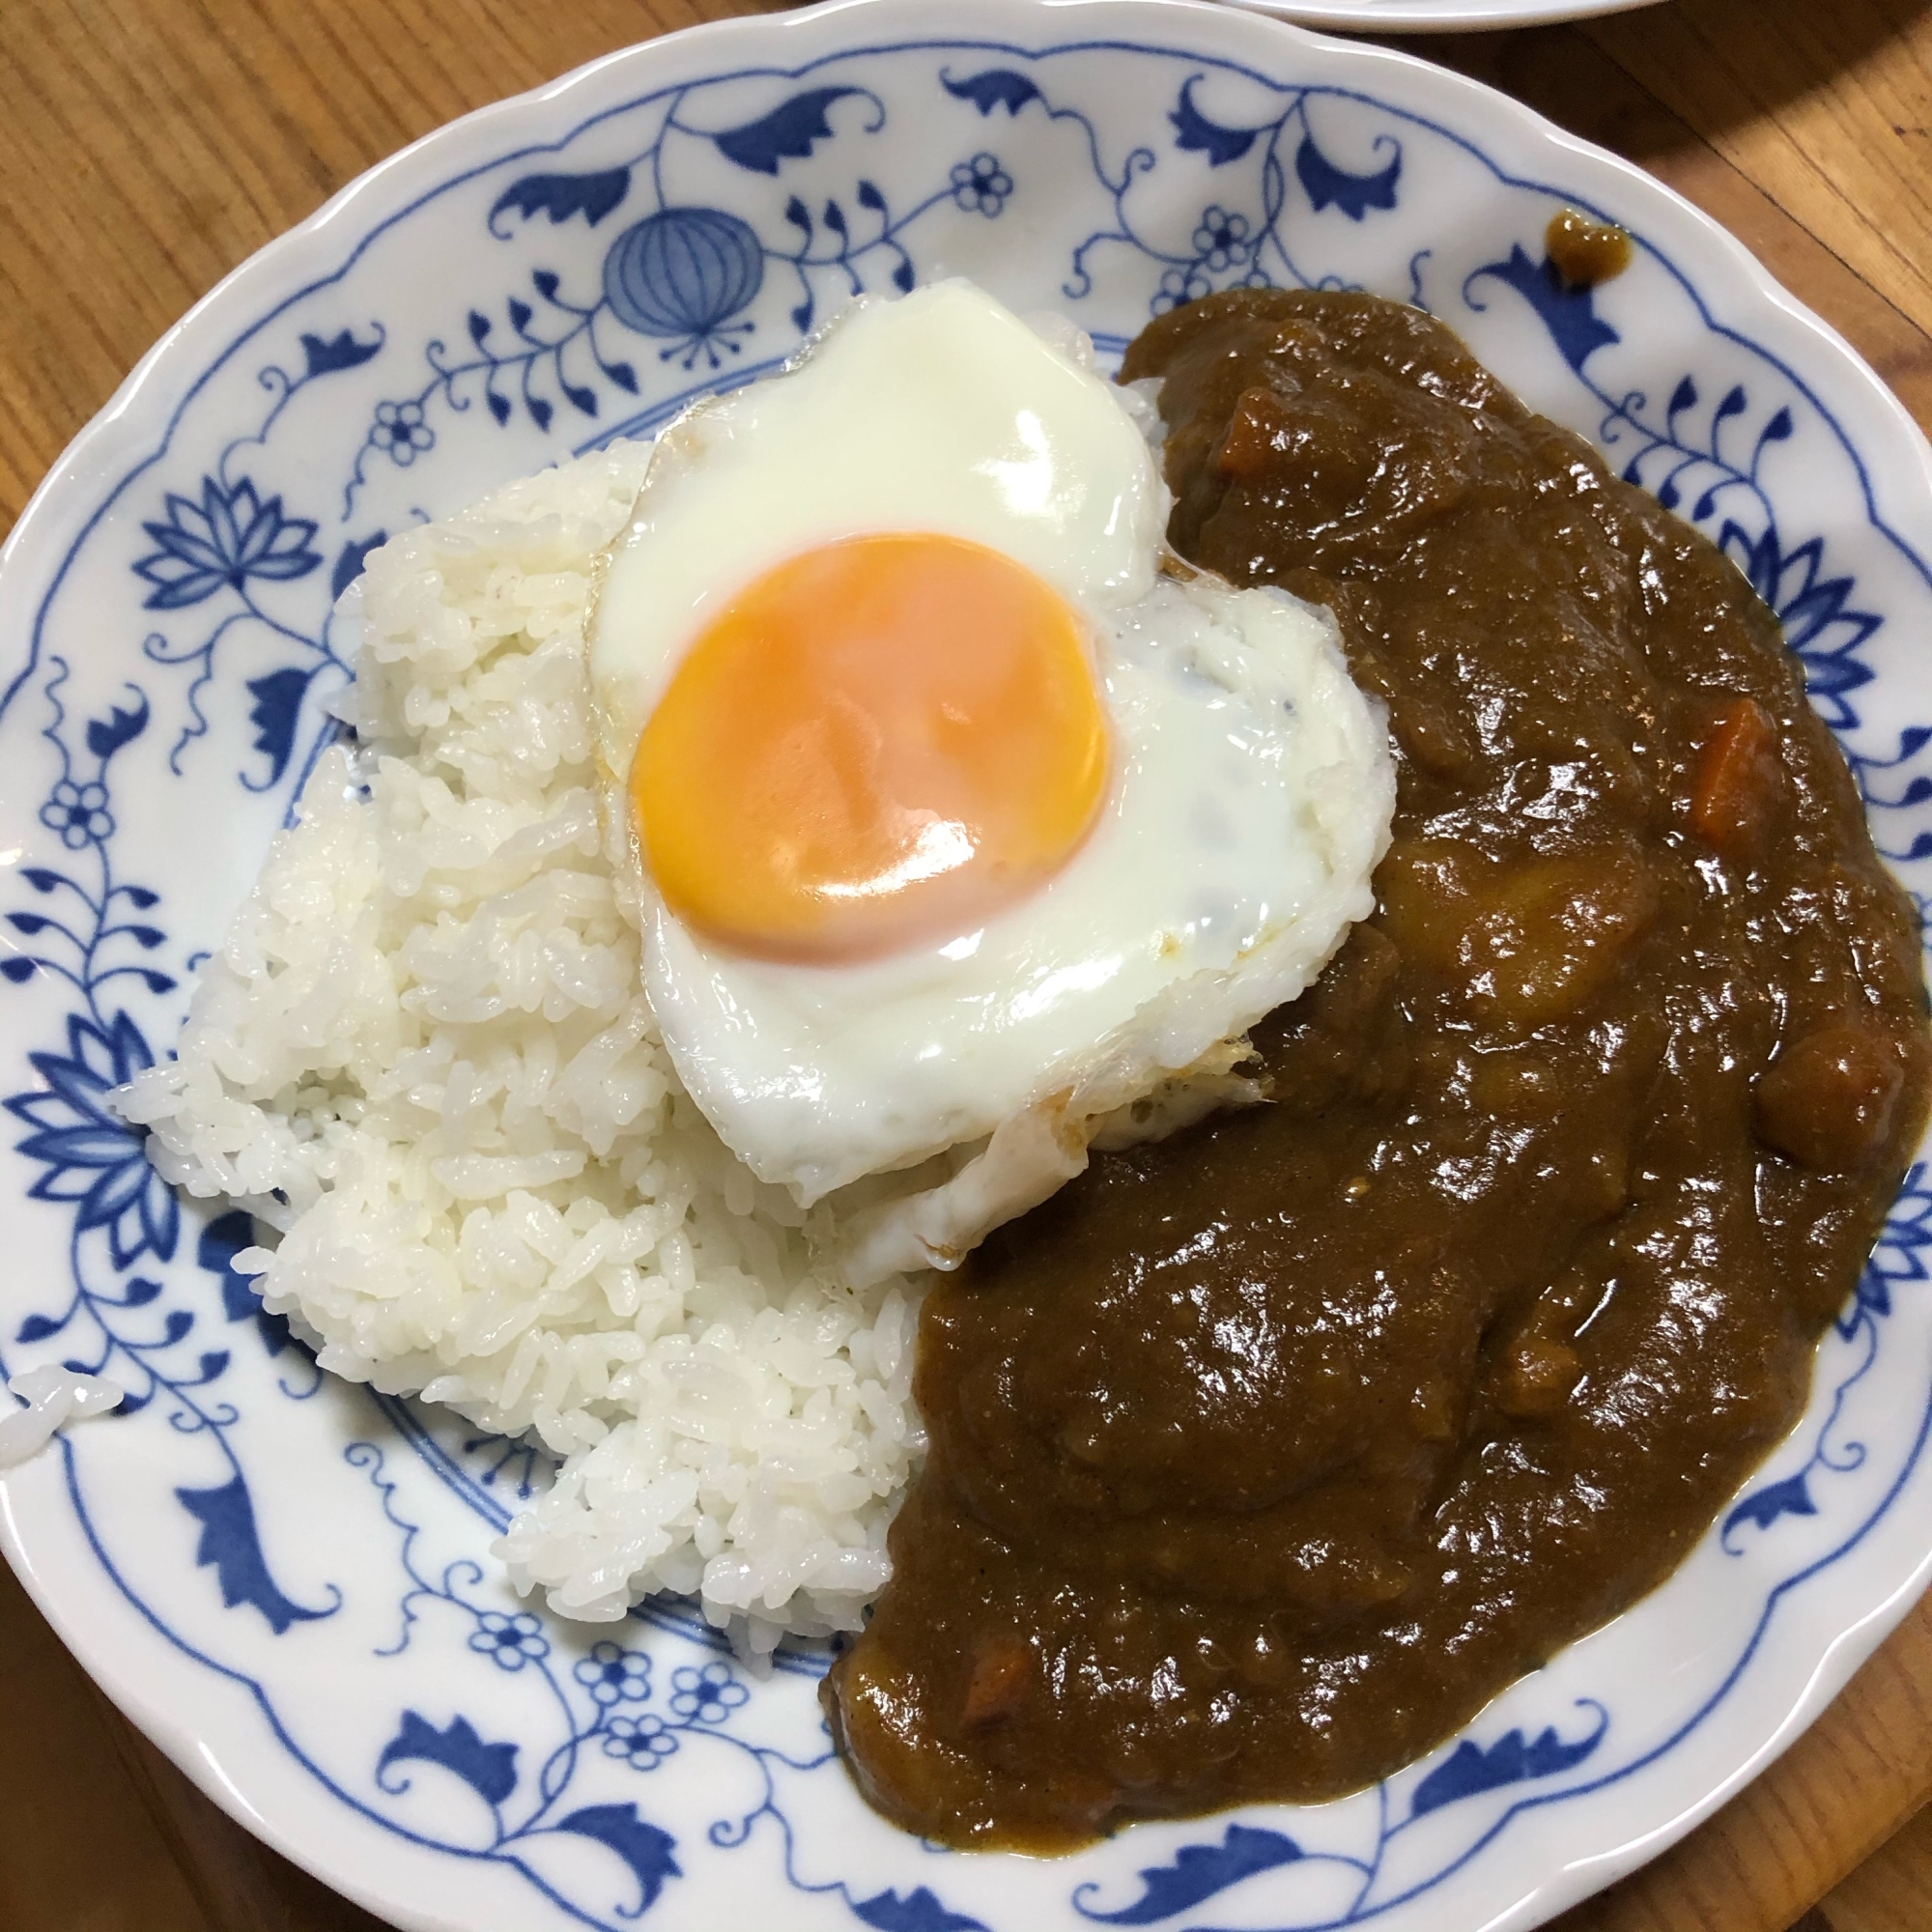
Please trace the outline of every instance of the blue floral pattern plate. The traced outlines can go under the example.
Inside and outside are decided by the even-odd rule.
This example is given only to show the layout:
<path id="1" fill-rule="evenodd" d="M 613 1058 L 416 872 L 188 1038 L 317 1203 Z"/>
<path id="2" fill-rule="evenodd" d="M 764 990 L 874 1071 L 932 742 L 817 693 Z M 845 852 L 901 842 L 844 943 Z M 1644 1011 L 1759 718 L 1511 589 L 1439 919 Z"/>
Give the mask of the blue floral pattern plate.
<path id="1" fill-rule="evenodd" d="M 856 0 L 666 38 L 449 127 L 380 167 L 236 273 L 165 338 L 46 481 L 0 561 L 0 1370 L 65 1362 L 114 1377 L 128 1399 L 0 1481 L 6 1550 L 93 1674 L 218 1800 L 288 1854 L 402 1926 L 487 1932 L 766 1924 L 887 1932 L 1072 1932 L 1097 1926 L 1434 1931 L 1531 1925 L 1647 1857 L 1719 1804 L 1810 1720 L 1927 1580 L 1931 1184 L 1917 1167 L 1864 1278 L 1822 1348 L 1810 1411 L 1664 1588 L 1506 1693 L 1427 1760 L 1342 1803 L 1144 1826 L 1059 1861 L 940 1853 L 874 1818 L 830 1754 L 809 1651 L 755 1681 L 676 1603 L 651 1603 L 616 1632 L 546 1622 L 508 1594 L 487 1546 L 550 1471 L 536 1453 L 325 1377 L 226 1268 L 249 1224 L 176 1202 L 102 1096 L 169 1047 L 196 964 L 215 942 L 329 729 L 325 704 L 346 676 L 329 611 L 374 544 L 514 474 L 665 421 L 697 392 L 771 370 L 845 296 L 968 273 L 1018 306 L 1065 308 L 1113 355 L 1151 314 L 1239 283 L 1362 285 L 1434 309 L 1534 405 L 1593 438 L 1620 469 L 1711 534 L 1776 610 L 1863 787 L 1879 842 L 1917 894 L 1932 892 L 1932 461 L 1906 415 L 1846 347 L 1686 203 L 1482 87 L 1384 51 L 1320 41 L 1234 8 L 1157 0 Z M 1628 273 L 1587 294 L 1552 275 L 1541 238 L 1567 204 L 1623 223 L 1637 242 Z"/>

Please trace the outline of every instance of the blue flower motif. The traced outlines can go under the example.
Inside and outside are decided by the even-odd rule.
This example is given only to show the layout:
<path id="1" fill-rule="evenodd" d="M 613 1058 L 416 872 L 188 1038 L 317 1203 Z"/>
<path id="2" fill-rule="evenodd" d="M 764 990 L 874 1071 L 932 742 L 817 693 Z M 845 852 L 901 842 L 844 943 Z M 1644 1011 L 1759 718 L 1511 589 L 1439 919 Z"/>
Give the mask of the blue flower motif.
<path id="1" fill-rule="evenodd" d="M 153 1056 L 140 1031 L 124 1011 L 106 1029 L 85 1017 L 69 1015 L 67 1055 L 37 1051 L 28 1057 L 45 1091 L 9 1097 L 5 1108 L 34 1130 L 15 1150 L 46 1168 L 28 1191 L 34 1199 L 78 1202 L 77 1230 L 107 1229 L 115 1267 L 125 1268 L 146 1251 L 164 1261 L 174 1254 L 179 1233 L 179 1208 L 174 1194 L 149 1165 L 144 1149 L 145 1132 L 117 1118 L 104 1104 L 107 1093 L 153 1064 Z"/>
<path id="2" fill-rule="evenodd" d="M 684 1666 L 673 1672 L 674 1692 L 670 1700 L 673 1713 L 690 1720 L 710 1723 L 722 1722 L 729 1711 L 748 1702 L 749 1692 L 736 1679 L 729 1665 L 715 1661 L 698 1669 Z"/>
<path id="3" fill-rule="evenodd" d="M 1209 294 L 1210 285 L 1207 277 L 1196 268 L 1167 270 L 1162 275 L 1158 290 L 1151 301 L 1151 311 L 1156 315 L 1165 314 Z"/>
<path id="4" fill-rule="evenodd" d="M 436 440 L 435 434 L 425 422 L 423 405 L 417 400 L 381 401 L 377 406 L 370 440 L 376 447 L 384 450 L 399 467 L 407 467 L 413 462 L 417 454 L 433 447 Z"/>
<path id="5" fill-rule="evenodd" d="M 678 1740 L 656 1715 L 645 1714 L 636 1719 L 618 1717 L 611 1719 L 605 1733 L 603 1747 L 607 1755 L 624 1760 L 633 1770 L 650 1772 L 678 1749 Z"/>
<path id="6" fill-rule="evenodd" d="M 624 1649 L 608 1639 L 594 1644 L 589 1655 L 573 1665 L 576 1679 L 587 1688 L 596 1703 L 607 1707 L 620 1700 L 642 1701 L 650 1695 L 650 1661 L 645 1653 Z"/>
<path id="7" fill-rule="evenodd" d="M 1908 1172 L 1897 1199 L 1860 1279 L 1853 1306 L 1838 1319 L 1841 1333 L 1852 1333 L 1861 1311 L 1883 1317 L 1892 1313 L 1892 1284 L 1923 1281 L 1928 1278 L 1927 1252 L 1932 1250 L 1932 1186 L 1928 1186 L 1928 1171 L 1925 1163 L 1916 1163 Z"/>
<path id="8" fill-rule="evenodd" d="M 56 781 L 50 798 L 40 810 L 41 822 L 60 835 L 69 849 L 79 850 L 90 843 L 100 844 L 113 835 L 116 823 L 106 808 L 108 795 L 105 785 L 99 782 L 77 784 L 66 778 Z"/>
<path id="9" fill-rule="evenodd" d="M 323 558 L 308 545 L 318 529 L 314 521 L 285 517 L 279 494 L 262 503 L 252 482 L 245 479 L 229 489 L 213 476 L 205 476 L 200 505 L 171 492 L 166 498 L 168 521 L 144 523 L 144 531 L 160 548 L 133 564 L 135 572 L 155 586 L 144 601 L 147 609 L 177 610 L 201 602 L 226 585 L 242 591 L 250 579 L 288 580 L 303 577 L 319 566 Z"/>
<path id="10" fill-rule="evenodd" d="M 1208 270 L 1218 272 L 1247 262 L 1254 251 L 1250 223 L 1243 214 L 1225 211 L 1218 206 L 1209 206 L 1204 212 L 1193 236 L 1193 246 Z"/>
<path id="11" fill-rule="evenodd" d="M 480 1613 L 479 1628 L 469 1636 L 469 1648 L 489 1656 L 502 1670 L 520 1670 L 526 1662 L 541 1660 L 549 1654 L 550 1645 L 541 1634 L 541 1624 L 535 1616 L 526 1613 L 507 1614 L 494 1611 Z"/>
<path id="12" fill-rule="evenodd" d="M 968 160 L 954 165 L 950 172 L 954 203 L 964 212 L 980 213 L 989 218 L 999 215 L 1008 197 L 1012 193 L 1014 185 L 992 153 L 980 152 Z"/>
<path id="13" fill-rule="evenodd" d="M 1807 694 L 1830 726 L 1842 730 L 1857 727 L 1858 713 L 1845 696 L 1874 676 L 1858 653 L 1882 622 L 1877 614 L 1848 607 L 1856 584 L 1851 577 L 1822 578 L 1824 539 L 1815 537 L 1787 554 L 1781 551 L 1776 525 L 1769 525 L 1755 541 L 1735 522 L 1725 522 L 1719 541 L 1781 622 L 1787 643 L 1804 665 Z"/>

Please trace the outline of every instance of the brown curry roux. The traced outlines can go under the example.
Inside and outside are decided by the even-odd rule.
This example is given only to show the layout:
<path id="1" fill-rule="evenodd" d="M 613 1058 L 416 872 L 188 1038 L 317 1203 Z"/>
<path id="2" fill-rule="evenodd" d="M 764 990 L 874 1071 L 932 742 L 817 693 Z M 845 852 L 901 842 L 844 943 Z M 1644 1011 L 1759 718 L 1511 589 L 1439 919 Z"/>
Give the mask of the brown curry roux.
<path id="1" fill-rule="evenodd" d="M 1274 1101 L 1094 1165 L 1046 1205 L 996 1236 L 925 1303 L 915 1383 L 932 1451 L 891 1535 L 895 1574 L 870 1625 L 828 1680 L 828 1709 L 866 1794 L 907 1828 L 957 1844 L 1065 1848 L 1126 1817 L 1344 1794 L 1428 1751 L 1512 1680 L 1620 1610 L 1669 1572 L 1804 1404 L 1815 1339 L 1855 1283 L 1925 1114 L 1927 1053 L 1917 921 L 1874 855 L 1853 783 L 1770 613 L 1719 552 L 1501 388 L 1448 331 L 1417 311 L 1363 296 L 1259 291 L 1210 298 L 1154 323 L 1129 351 L 1124 376 L 1161 376 L 1178 549 L 1240 584 L 1273 583 L 1336 611 L 1357 682 L 1387 701 L 1401 790 L 1378 905 L 1308 994 L 1256 1030 Z"/>

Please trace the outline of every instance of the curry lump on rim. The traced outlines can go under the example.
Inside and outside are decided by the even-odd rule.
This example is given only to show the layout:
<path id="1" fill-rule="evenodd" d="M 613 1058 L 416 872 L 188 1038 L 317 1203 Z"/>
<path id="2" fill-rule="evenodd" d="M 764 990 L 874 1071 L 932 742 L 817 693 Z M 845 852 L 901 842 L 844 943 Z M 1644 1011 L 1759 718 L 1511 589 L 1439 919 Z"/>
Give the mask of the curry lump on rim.
<path id="1" fill-rule="evenodd" d="M 1393 846 L 1377 875 L 1378 906 L 1314 987 L 1256 1032 L 1273 1102 L 1113 1155 L 995 1237 L 925 1302 L 915 1384 L 932 1449 L 892 1533 L 893 1581 L 825 1690 L 833 1723 L 867 1795 L 907 1827 L 952 1843 L 1063 1849 L 1129 1817 L 1337 1796 L 1412 1762 L 1511 1682 L 1661 1581 L 1803 1406 L 1816 1339 L 1854 1284 L 1924 1120 L 1929 1065 L 1916 920 L 1873 852 L 1854 785 L 1770 613 L 1714 546 L 1610 473 L 1580 439 L 1529 412 L 1428 316 L 1363 295 L 1246 290 L 1206 299 L 1154 323 L 1128 351 L 1124 378 L 1160 377 L 1177 547 L 1237 584 L 1273 583 L 1335 611 L 1356 682 L 1386 700 L 1400 776 Z"/>

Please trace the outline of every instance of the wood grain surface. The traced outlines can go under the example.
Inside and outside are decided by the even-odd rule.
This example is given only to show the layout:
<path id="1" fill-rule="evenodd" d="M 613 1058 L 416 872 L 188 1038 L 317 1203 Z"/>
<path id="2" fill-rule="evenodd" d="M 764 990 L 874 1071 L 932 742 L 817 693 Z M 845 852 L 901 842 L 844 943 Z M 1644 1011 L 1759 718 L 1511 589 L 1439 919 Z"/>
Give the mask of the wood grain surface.
<path id="1" fill-rule="evenodd" d="M 0 0 L 0 531 L 10 526 L 42 475 L 154 339 L 223 274 L 376 160 L 451 118 L 622 45 L 724 14 L 778 10 L 751 0 Z M 1716 216 L 1869 359 L 1925 426 L 1932 427 L 1932 0 L 1672 0 L 1672 4 L 1577 25 L 1405 43 L 1513 93 L 1562 125 L 1640 163 Z M 0 1568 L 0 1735 L 17 1747 L 0 1751 L 0 1929 L 21 1932 L 365 1932 L 378 1923 L 250 1839 L 107 1706 Z M 1560 1921 L 1561 1932 L 1922 1932 L 1932 1924 L 1932 1605 L 1920 1605 L 1811 1731 L 1773 1769 L 1675 1850 Z"/>

